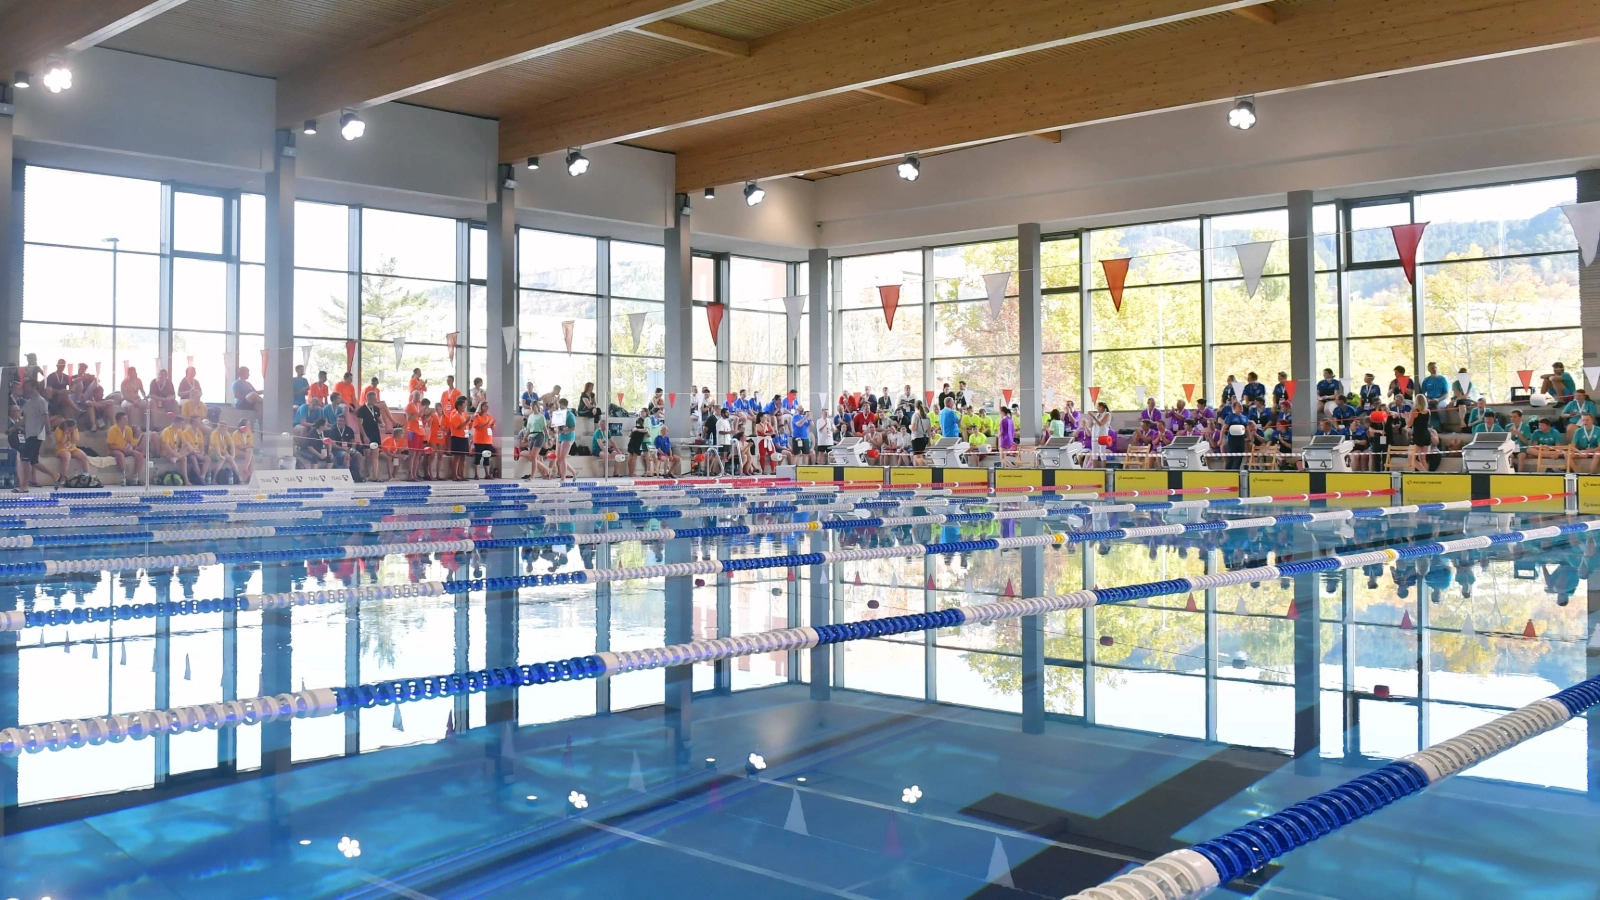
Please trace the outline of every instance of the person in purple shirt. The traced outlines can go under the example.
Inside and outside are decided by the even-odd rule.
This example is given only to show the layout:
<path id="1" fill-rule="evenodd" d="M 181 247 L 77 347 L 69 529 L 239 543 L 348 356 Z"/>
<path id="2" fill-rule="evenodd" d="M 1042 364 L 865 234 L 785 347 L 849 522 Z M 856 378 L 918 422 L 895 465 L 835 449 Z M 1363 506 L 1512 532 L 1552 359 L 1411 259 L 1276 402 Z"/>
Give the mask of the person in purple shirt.
<path id="1" fill-rule="evenodd" d="M 1184 399 L 1178 399 L 1175 403 L 1174 408 L 1167 412 L 1165 418 L 1168 428 L 1175 431 L 1181 427 L 1189 425 L 1192 420 L 1192 414 L 1186 407 Z"/>
<path id="2" fill-rule="evenodd" d="M 1017 448 L 1017 437 L 1015 424 L 1011 410 L 1005 409 L 1002 415 L 999 431 L 999 447 L 1002 453 L 1002 465 L 1005 460 L 1005 454 L 1015 452 Z"/>
<path id="3" fill-rule="evenodd" d="M 1062 411 L 1062 419 L 1067 430 L 1071 431 L 1080 427 L 1081 423 L 1081 416 L 1079 412 L 1075 407 L 1074 401 L 1069 399 L 1064 401 L 1064 407 Z"/>
<path id="4" fill-rule="evenodd" d="M 1217 418 L 1217 411 L 1209 406 L 1205 398 L 1198 399 L 1195 409 L 1195 418 L 1198 423 L 1206 423 Z"/>
<path id="5" fill-rule="evenodd" d="M 1145 407 L 1141 410 L 1138 417 L 1141 422 L 1153 422 L 1158 423 L 1162 421 L 1164 417 L 1164 413 L 1160 410 L 1155 399 L 1154 397 L 1147 398 Z"/>

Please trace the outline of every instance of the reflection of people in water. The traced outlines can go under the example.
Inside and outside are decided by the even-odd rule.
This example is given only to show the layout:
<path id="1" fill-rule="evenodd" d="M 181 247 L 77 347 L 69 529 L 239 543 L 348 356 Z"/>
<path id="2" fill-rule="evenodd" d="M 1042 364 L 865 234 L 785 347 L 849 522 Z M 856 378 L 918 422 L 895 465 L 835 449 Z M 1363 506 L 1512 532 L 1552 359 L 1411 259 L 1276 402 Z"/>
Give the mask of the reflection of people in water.
<path id="1" fill-rule="evenodd" d="M 1567 605 L 1580 580 L 1576 567 L 1563 560 L 1552 566 L 1547 563 L 1541 565 L 1547 592 L 1556 596 L 1558 606 Z"/>

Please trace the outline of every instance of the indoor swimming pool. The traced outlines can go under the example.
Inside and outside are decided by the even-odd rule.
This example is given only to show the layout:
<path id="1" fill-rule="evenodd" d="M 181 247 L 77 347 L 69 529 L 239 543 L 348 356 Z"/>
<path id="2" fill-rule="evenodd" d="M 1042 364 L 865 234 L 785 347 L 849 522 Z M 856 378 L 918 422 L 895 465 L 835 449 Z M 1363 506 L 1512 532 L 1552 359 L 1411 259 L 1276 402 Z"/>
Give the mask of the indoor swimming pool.
<path id="1" fill-rule="evenodd" d="M 1135 495 L 763 481 L 419 485 L 281 491 L 72 492 L 0 503 L 0 898 L 578 898 L 649 889 L 657 898 L 1140 897 L 1128 887 L 1161 858 L 1169 896 L 1202 896 L 1209 865 L 1219 898 L 1595 898 L 1600 887 L 1600 730 L 1593 729 L 1600 658 L 1600 519 L 1563 512 L 1561 498 L 1412 505 L 1385 493 L 1306 499 L 1152 490 Z"/>

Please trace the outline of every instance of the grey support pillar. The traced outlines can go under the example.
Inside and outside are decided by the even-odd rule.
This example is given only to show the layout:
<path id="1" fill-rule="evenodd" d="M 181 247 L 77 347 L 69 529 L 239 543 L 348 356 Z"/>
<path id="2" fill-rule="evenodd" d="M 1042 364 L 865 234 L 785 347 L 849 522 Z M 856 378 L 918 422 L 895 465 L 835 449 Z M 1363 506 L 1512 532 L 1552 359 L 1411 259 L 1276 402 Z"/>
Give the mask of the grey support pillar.
<path id="1" fill-rule="evenodd" d="M 669 405 L 665 420 L 676 445 L 695 442 L 695 433 L 690 426 L 690 388 L 693 378 L 693 273 L 689 199 L 687 194 L 678 194 L 675 198 L 670 227 L 664 233 L 665 262 L 664 309 L 665 391 L 678 396 L 678 402 Z"/>
<path id="2" fill-rule="evenodd" d="M 1583 366 L 1600 365 L 1600 258 L 1593 265 L 1582 266 L 1581 255 L 1579 262 L 1580 323 L 1582 328 Z M 1576 198 L 1578 202 L 1600 201 L 1600 169 L 1579 171 L 1576 176 L 1577 186 Z"/>
<path id="3" fill-rule="evenodd" d="M 1316 427 L 1315 399 L 1316 367 L 1315 251 L 1313 220 L 1313 195 L 1309 190 L 1288 193 L 1288 229 L 1291 360 L 1290 376 L 1297 386 L 1293 402 L 1295 448 L 1303 447 Z"/>
<path id="4" fill-rule="evenodd" d="M 0 366 L 20 362 L 21 278 L 21 226 L 22 208 L 21 195 L 22 179 L 14 158 L 13 141 L 14 110 L 12 88 L 0 86 Z"/>
<path id="5" fill-rule="evenodd" d="M 519 628 L 520 624 L 518 590 L 486 590 L 485 595 L 485 666 L 490 669 L 517 666 L 520 660 Z M 485 695 L 485 724 L 516 723 L 519 718 L 519 688 L 491 688 Z M 490 578 L 508 578 L 517 575 L 518 553 L 515 549 L 497 549 L 483 553 L 483 566 Z M 465 730 L 465 723 L 457 723 L 457 731 Z"/>
<path id="6" fill-rule="evenodd" d="M 830 353 L 831 297 L 830 285 L 831 263 L 827 249 L 815 249 L 808 252 L 808 298 L 809 325 L 807 338 L 810 373 L 810 396 L 803 398 L 805 405 L 813 411 L 813 420 L 831 413 L 829 400 L 832 396 L 831 376 L 832 370 Z"/>
<path id="7" fill-rule="evenodd" d="M 267 173 L 265 203 L 265 327 L 264 343 L 268 356 L 268 371 L 263 374 L 264 391 L 263 430 L 268 436 L 289 432 L 293 422 L 293 410 L 290 386 L 297 355 L 294 350 L 294 268 L 296 177 L 296 150 L 294 132 L 280 129 L 276 134 L 273 170 Z"/>
<path id="8" fill-rule="evenodd" d="M 810 591 L 810 615 L 807 624 L 810 628 L 832 623 L 832 575 L 828 565 L 815 565 L 807 568 Z M 832 672 L 832 647 L 818 646 L 808 651 L 810 655 L 810 695 L 812 700 L 825 701 L 831 698 Z M 810 553 L 826 553 L 830 548 L 830 532 L 818 531 L 810 535 Z M 816 277 L 813 270 L 813 285 Z"/>
<path id="9" fill-rule="evenodd" d="M 262 696 L 292 692 L 292 609 L 270 609 L 261 611 L 262 625 L 260 683 L 259 692 Z M 264 773 L 281 773 L 289 770 L 291 763 L 291 721 L 281 719 L 261 724 L 261 768 Z M 263 566 L 263 590 L 270 593 L 280 593 L 292 590 L 292 579 L 285 564 Z"/>
<path id="10" fill-rule="evenodd" d="M 495 202 L 489 205 L 487 217 L 487 249 L 486 318 L 487 334 L 486 385 L 492 414 L 502 423 L 510 423 L 517 409 L 517 400 L 520 391 L 517 348 L 517 333 L 513 330 L 511 340 L 507 342 L 504 329 L 518 326 L 516 215 L 516 183 L 511 177 L 510 166 L 500 166 L 495 186 Z"/>
<path id="11" fill-rule="evenodd" d="M 1032 441 L 1039 440 L 1041 427 L 1040 408 L 1045 396 L 1042 366 L 1042 310 L 1041 227 L 1036 223 L 1018 225 L 1019 303 L 1019 402 L 1021 410 L 1021 421 L 1017 423 L 1020 437 Z"/>

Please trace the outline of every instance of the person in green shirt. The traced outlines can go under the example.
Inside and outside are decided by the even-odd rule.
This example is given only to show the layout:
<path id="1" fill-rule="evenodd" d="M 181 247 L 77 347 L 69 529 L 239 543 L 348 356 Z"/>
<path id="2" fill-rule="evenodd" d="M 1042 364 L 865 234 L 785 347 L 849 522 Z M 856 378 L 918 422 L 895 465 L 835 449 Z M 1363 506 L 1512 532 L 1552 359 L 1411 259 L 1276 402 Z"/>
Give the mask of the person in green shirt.
<path id="1" fill-rule="evenodd" d="M 1464 419 L 1469 431 L 1476 433 L 1482 430 L 1478 426 L 1487 418 L 1491 418 L 1494 414 L 1487 409 L 1485 398 L 1479 397 L 1474 405 L 1468 408 Z"/>
<path id="2" fill-rule="evenodd" d="M 1530 436 L 1530 443 L 1534 459 L 1534 472 L 1543 471 L 1546 460 L 1566 463 L 1566 453 L 1561 449 L 1562 435 L 1552 427 L 1552 423 L 1547 419 L 1540 419 L 1537 427 Z"/>
<path id="3" fill-rule="evenodd" d="M 1482 411 L 1474 420 L 1472 413 L 1480 413 L 1479 409 L 1475 408 L 1469 412 L 1470 430 L 1473 434 L 1504 430 L 1498 419 L 1497 414 L 1492 411 Z"/>
<path id="4" fill-rule="evenodd" d="M 1581 389 L 1576 391 L 1574 398 L 1565 404 L 1561 410 L 1561 415 L 1566 425 L 1566 430 L 1569 437 L 1576 428 L 1581 417 L 1586 414 L 1600 416 L 1600 410 L 1593 401 L 1589 399 L 1587 392 Z"/>
<path id="5" fill-rule="evenodd" d="M 1587 474 L 1594 474 L 1600 462 L 1600 428 L 1596 427 L 1594 414 L 1584 413 L 1575 427 L 1567 453 L 1567 467 L 1569 472 L 1576 471 L 1574 463 L 1581 460 L 1588 461 Z"/>

